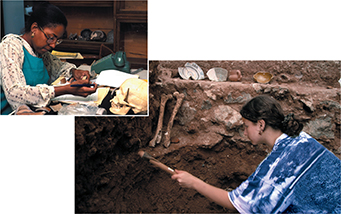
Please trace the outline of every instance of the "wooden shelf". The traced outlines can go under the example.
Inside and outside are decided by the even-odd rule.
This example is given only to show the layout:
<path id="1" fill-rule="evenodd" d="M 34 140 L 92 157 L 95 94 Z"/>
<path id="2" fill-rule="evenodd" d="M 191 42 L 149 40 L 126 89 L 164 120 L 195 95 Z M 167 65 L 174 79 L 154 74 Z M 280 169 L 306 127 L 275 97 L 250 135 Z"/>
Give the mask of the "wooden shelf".
<path id="1" fill-rule="evenodd" d="M 113 7 L 113 2 L 115 1 L 98 1 L 94 0 L 90 1 L 79 0 L 65 1 L 51 0 L 50 2 L 55 5 L 59 7 Z"/>
<path id="2" fill-rule="evenodd" d="M 77 40 L 64 39 L 62 43 L 56 47 L 56 51 L 74 52 L 78 52 L 84 55 L 92 56 L 83 60 L 88 63 L 94 58 L 99 58 L 100 47 L 103 44 L 114 52 L 121 51 L 126 52 L 127 60 L 131 63 L 132 67 L 135 67 L 147 69 L 147 8 L 147 0 L 143 1 L 119 0 L 74 0 L 70 1 L 64 0 L 49 0 L 49 2 L 60 8 L 64 13 L 68 21 L 67 31 L 68 37 L 72 34 L 80 35 L 82 30 L 89 29 L 92 31 L 99 30 L 103 31 L 106 35 L 113 30 L 114 38 L 112 42 L 104 42 Z M 40 0 L 25 1 L 25 5 L 32 5 Z"/>
<path id="3" fill-rule="evenodd" d="M 147 3 L 148 3 L 147 0 L 143 1 L 132 1 L 126 0 L 128 1 L 116 1 L 116 12 L 117 14 L 122 13 L 127 13 L 132 14 L 136 13 L 147 14 L 147 8 L 148 10 Z"/>
<path id="4" fill-rule="evenodd" d="M 63 42 L 55 48 L 58 51 L 75 52 L 79 52 L 82 54 L 95 54 L 99 55 L 100 48 L 102 44 L 103 44 L 112 49 L 113 49 L 113 43 L 100 42 L 94 41 L 87 41 L 75 40 L 71 40 L 65 39 L 67 40 L 63 40 Z"/>

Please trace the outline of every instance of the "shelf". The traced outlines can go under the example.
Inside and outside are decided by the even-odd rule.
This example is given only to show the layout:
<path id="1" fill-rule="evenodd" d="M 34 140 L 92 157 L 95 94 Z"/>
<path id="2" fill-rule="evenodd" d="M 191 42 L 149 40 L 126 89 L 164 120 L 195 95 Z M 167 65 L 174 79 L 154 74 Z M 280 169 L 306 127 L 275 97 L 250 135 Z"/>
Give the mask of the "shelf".
<path id="1" fill-rule="evenodd" d="M 82 54 L 95 54 L 99 55 L 100 47 L 103 44 L 111 49 L 113 49 L 113 44 L 111 43 L 102 42 L 92 41 L 71 40 L 63 40 L 63 41 L 60 45 L 56 46 L 55 50 L 59 51 L 74 52 L 79 52 Z"/>
<path id="2" fill-rule="evenodd" d="M 51 0 L 50 2 L 55 5 L 59 7 L 113 7 L 113 1 L 98 1 L 94 0 L 90 1 L 79 0 L 65 1 L 60 1 L 56 0 L 56 1 Z"/>
<path id="3" fill-rule="evenodd" d="M 117 1 L 116 4 L 117 14 L 122 13 L 127 13 L 131 14 L 138 13 L 142 13 L 147 14 L 147 9 L 148 9 L 147 5 L 148 1 L 147 0 L 141 1 L 131 1 L 127 0 L 129 1 Z"/>
<path id="4" fill-rule="evenodd" d="M 105 55 L 100 56 L 101 45 L 104 45 L 114 53 L 118 51 L 122 51 L 126 52 L 127 59 L 131 64 L 131 68 L 142 68 L 147 69 L 147 20 L 148 1 L 128 0 L 74 0 L 70 1 L 64 0 L 48 0 L 50 3 L 55 5 L 61 9 L 65 15 L 68 21 L 67 32 L 67 39 L 64 39 L 62 43 L 56 47 L 56 51 L 74 52 L 78 52 L 87 57 L 82 60 L 73 60 L 75 64 L 84 63 L 91 63 Z M 107 36 L 109 32 L 113 31 L 113 41 L 109 42 L 86 41 L 78 40 L 69 40 L 70 33 L 79 36 L 84 29 L 89 29 L 92 31 L 99 30 L 103 31 Z M 25 1 L 25 4 L 31 4 L 41 1 L 39 0 Z"/>

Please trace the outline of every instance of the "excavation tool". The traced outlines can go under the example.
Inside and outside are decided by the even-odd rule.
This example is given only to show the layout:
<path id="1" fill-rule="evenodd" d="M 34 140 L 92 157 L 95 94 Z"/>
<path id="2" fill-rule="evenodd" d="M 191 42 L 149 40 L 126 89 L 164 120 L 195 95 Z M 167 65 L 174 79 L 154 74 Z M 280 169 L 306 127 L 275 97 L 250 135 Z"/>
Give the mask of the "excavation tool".
<path id="1" fill-rule="evenodd" d="M 156 159 L 146 152 L 142 151 L 139 151 L 138 154 L 143 158 L 149 160 L 149 162 L 158 168 L 163 170 L 172 175 L 177 173 L 171 168 L 165 165 Z"/>

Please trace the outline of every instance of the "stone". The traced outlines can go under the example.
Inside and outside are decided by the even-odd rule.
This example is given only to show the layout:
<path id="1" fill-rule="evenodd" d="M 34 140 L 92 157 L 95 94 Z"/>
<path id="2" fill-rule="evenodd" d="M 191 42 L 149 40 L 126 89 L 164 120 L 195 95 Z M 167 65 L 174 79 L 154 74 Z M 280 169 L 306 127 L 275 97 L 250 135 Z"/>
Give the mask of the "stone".
<path id="1" fill-rule="evenodd" d="M 313 102 L 310 100 L 304 98 L 299 100 L 301 101 L 299 102 L 303 103 L 303 108 L 307 110 L 307 111 L 311 113 L 312 111 L 313 113 L 315 109 L 313 105 Z"/>
<path id="2" fill-rule="evenodd" d="M 233 98 L 231 93 L 230 92 L 224 100 L 225 103 L 230 104 L 240 103 L 240 104 L 244 103 L 252 98 L 251 95 L 244 92 L 242 92 L 242 95 L 236 98 Z"/>
<path id="3" fill-rule="evenodd" d="M 303 130 L 309 134 L 313 137 L 317 139 L 321 137 L 322 136 L 324 136 L 329 139 L 334 139 L 334 133 L 333 128 L 332 121 L 331 117 L 322 117 L 324 116 L 320 117 L 315 120 L 311 121 L 308 123 L 306 125 Z"/>
<path id="4" fill-rule="evenodd" d="M 225 125 L 226 129 L 230 129 L 235 127 L 238 126 L 242 125 L 242 118 L 238 111 L 234 110 L 234 109 L 227 105 L 218 105 L 214 110 L 214 114 L 212 120 Z"/>
<path id="5" fill-rule="evenodd" d="M 184 124 L 188 123 L 193 120 L 197 112 L 196 108 L 190 107 L 189 102 L 185 101 L 180 108 L 179 113 L 179 118 L 178 116 L 179 124 L 182 125 L 186 125 Z"/>

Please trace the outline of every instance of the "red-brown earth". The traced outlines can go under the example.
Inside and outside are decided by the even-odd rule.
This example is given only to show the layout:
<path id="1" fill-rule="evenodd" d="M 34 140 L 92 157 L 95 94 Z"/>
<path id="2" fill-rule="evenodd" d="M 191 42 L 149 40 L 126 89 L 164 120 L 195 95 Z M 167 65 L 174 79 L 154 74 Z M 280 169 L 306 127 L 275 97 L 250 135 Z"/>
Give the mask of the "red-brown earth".
<path id="1" fill-rule="evenodd" d="M 253 146 L 244 135 L 238 112 L 242 105 L 250 98 L 260 94 L 269 94 L 279 101 L 286 113 L 293 112 L 305 125 L 304 130 L 315 138 L 339 158 L 341 154 L 340 135 L 340 61 L 195 61 L 205 73 L 213 67 L 220 67 L 228 70 L 239 69 L 243 76 L 241 82 L 213 82 L 206 77 L 204 80 L 183 80 L 177 75 L 178 67 L 183 67 L 187 61 L 151 61 L 149 67 L 149 116 L 119 117 L 75 117 L 75 213 L 227 213 L 226 209 L 210 201 L 193 190 L 182 188 L 167 173 L 156 168 L 137 154 L 138 150 L 144 150 L 169 167 L 187 171 L 213 185 L 228 190 L 235 188 L 251 174 L 270 150 L 264 145 Z M 154 137 L 158 121 L 161 94 L 172 94 L 176 91 L 185 94 L 185 98 L 175 118 L 171 132 L 172 142 L 169 147 L 163 146 L 163 141 L 154 147 L 149 146 L 150 140 Z M 252 76 L 259 71 L 268 71 L 275 77 L 267 84 L 256 83 Z M 163 127 L 163 135 L 176 102 L 174 97 L 166 103 Z"/>

